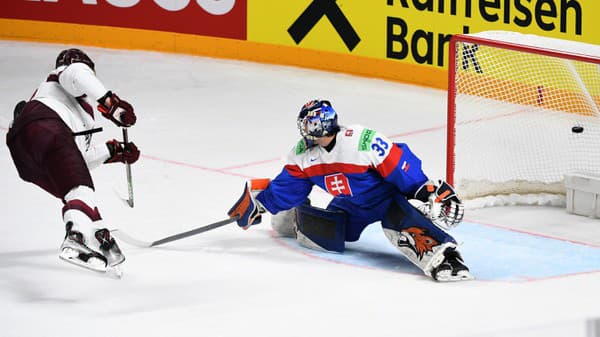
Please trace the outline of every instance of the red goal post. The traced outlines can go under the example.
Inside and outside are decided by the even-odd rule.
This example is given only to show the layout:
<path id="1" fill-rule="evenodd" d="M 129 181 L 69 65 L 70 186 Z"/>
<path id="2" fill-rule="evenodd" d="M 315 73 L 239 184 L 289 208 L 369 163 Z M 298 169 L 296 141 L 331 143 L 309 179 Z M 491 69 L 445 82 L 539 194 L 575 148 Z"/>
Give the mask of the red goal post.
<path id="1" fill-rule="evenodd" d="M 454 185 L 462 198 L 468 200 L 500 195 L 515 196 L 532 195 L 535 199 L 523 203 L 541 203 L 539 196 L 553 195 L 564 201 L 564 175 L 569 173 L 600 174 L 600 46 L 571 41 L 503 31 L 489 31 L 476 34 L 456 35 L 450 41 L 448 75 L 447 150 L 447 181 Z"/>

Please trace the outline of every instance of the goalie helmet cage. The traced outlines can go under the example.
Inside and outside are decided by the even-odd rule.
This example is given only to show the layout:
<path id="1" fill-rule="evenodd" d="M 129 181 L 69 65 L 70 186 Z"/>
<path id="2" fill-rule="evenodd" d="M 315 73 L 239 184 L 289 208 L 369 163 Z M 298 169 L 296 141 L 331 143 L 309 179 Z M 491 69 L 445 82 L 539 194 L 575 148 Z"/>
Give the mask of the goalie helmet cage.
<path id="1" fill-rule="evenodd" d="M 500 31 L 489 31 L 475 34 L 455 35 L 450 42 L 448 74 L 447 181 L 454 185 L 462 199 L 471 200 L 501 195 L 505 198 L 511 195 L 520 200 L 525 196 L 530 196 L 524 201 L 509 200 L 499 204 L 514 203 L 541 204 L 549 196 L 558 196 L 560 204 L 564 204 L 564 175 L 571 173 L 600 175 L 600 46 L 519 33 Z"/>

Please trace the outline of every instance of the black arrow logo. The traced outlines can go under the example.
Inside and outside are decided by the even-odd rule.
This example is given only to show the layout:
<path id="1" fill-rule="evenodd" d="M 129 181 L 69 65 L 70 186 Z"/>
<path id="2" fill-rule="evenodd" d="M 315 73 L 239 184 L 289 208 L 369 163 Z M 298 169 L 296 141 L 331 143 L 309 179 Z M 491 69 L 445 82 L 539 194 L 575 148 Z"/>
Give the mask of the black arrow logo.
<path id="1" fill-rule="evenodd" d="M 344 42 L 347 48 L 351 51 L 359 44 L 360 38 L 335 1 L 336 0 L 314 0 L 289 28 L 288 32 L 298 45 L 324 15 L 327 17 L 337 32 Z"/>
<path id="2" fill-rule="evenodd" d="M 476 57 L 476 53 L 479 49 L 479 45 L 475 44 L 471 45 L 464 44 L 466 45 L 463 45 L 463 50 L 462 55 L 463 53 L 462 66 L 463 70 L 468 70 L 469 68 L 469 63 L 470 61 L 473 65 L 477 73 L 483 73 L 483 71 Z"/>

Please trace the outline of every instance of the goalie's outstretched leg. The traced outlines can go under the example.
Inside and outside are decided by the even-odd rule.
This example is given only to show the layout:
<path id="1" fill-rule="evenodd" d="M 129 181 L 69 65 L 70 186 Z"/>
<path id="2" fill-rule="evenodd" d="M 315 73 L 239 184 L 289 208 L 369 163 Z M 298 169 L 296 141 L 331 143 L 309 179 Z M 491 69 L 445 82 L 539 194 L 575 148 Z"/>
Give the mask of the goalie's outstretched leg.
<path id="1" fill-rule="evenodd" d="M 427 275 L 440 282 L 468 280 L 474 279 L 468 268 L 464 263 L 458 251 L 456 242 L 452 236 L 434 224 L 413 207 L 404 197 L 398 196 L 391 204 L 382 223 L 383 229 L 386 236 L 400 251 L 407 258 Z"/>

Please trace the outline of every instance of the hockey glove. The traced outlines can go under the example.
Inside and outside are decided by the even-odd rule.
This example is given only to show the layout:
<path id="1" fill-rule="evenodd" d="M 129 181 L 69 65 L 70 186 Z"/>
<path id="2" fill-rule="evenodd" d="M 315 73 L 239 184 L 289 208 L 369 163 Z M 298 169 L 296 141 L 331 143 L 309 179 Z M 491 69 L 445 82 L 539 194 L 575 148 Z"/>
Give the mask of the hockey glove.
<path id="1" fill-rule="evenodd" d="M 247 182 L 242 195 L 234 205 L 228 212 L 229 217 L 233 218 L 237 218 L 237 224 L 245 230 L 253 225 L 260 224 L 262 219 L 261 214 L 265 212 L 264 208 L 256 198 L 257 194 L 266 189 L 270 181 L 269 179 L 254 179 Z"/>
<path id="2" fill-rule="evenodd" d="M 140 156 L 140 152 L 137 147 L 133 142 L 124 143 L 114 139 L 107 142 L 106 144 L 109 150 L 110 156 L 104 163 L 112 163 L 119 162 L 123 163 L 132 164 L 136 162 Z"/>
<path id="3" fill-rule="evenodd" d="M 464 206 L 456 194 L 452 186 L 442 180 L 438 180 L 437 182 L 429 181 L 422 185 L 415 194 L 415 198 L 425 203 L 416 208 L 432 221 L 436 225 L 446 230 L 456 227 L 462 221 L 464 214 Z"/>
<path id="4" fill-rule="evenodd" d="M 129 127 L 135 124 L 137 118 L 134 112 L 134 110 L 131 104 L 121 99 L 115 94 L 110 91 L 108 91 L 105 95 L 98 100 L 99 104 L 98 109 L 104 117 L 110 120 L 118 126 L 121 127 Z"/>

